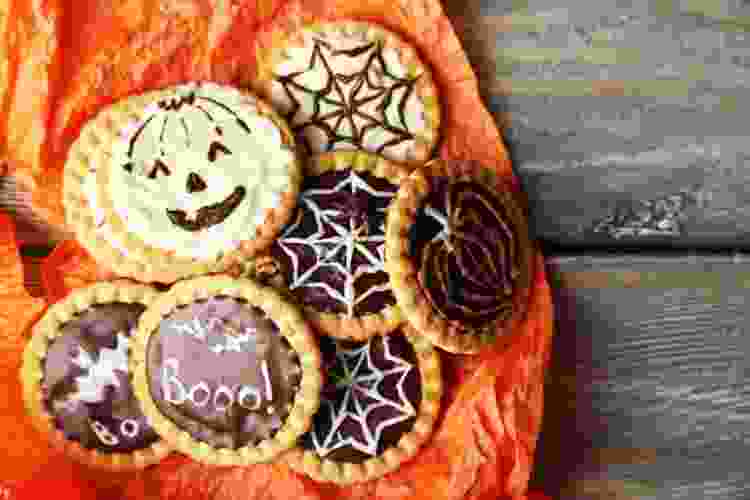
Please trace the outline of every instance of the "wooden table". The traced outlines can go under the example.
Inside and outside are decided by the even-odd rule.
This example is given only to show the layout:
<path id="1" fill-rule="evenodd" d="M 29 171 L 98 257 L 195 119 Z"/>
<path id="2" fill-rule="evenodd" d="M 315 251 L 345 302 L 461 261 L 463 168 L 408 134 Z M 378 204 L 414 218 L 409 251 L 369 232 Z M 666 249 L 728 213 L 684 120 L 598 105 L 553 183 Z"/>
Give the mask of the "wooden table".
<path id="1" fill-rule="evenodd" d="M 533 231 L 544 241 L 549 275 L 555 287 L 557 331 L 546 390 L 545 420 L 532 484 L 561 499 L 610 499 L 747 498 L 750 481 L 745 479 L 743 456 L 750 412 L 747 356 L 750 346 L 744 335 L 750 291 L 750 257 L 739 252 L 746 240 L 750 218 L 746 208 L 744 157 L 750 154 L 750 142 L 743 137 L 744 101 L 750 64 L 750 7 L 741 2 L 649 1 L 447 0 L 445 6 L 480 78 L 483 97 L 506 133 L 516 169 L 531 199 Z M 23 208 L 23 195 L 0 176 L 0 207 L 18 214 L 31 290 L 38 290 L 34 264 L 50 245 L 68 235 L 50 230 Z M 733 248 L 717 255 L 696 249 Z M 637 249 L 634 253 L 611 253 L 617 247 Z"/>
<path id="2" fill-rule="evenodd" d="M 447 0 L 446 7 L 480 77 L 483 97 L 499 123 L 503 124 L 515 167 L 530 198 L 534 234 L 544 241 L 549 273 L 555 285 L 557 330 L 546 390 L 545 418 L 533 482 L 559 498 L 747 498 L 750 482 L 743 477 L 749 407 L 746 361 L 750 345 L 744 334 L 750 282 L 748 257 L 738 252 L 747 246 L 750 223 L 745 162 L 750 150 L 743 126 L 750 71 L 750 2 L 670 0 L 624 1 L 488 0 L 469 2 Z"/>

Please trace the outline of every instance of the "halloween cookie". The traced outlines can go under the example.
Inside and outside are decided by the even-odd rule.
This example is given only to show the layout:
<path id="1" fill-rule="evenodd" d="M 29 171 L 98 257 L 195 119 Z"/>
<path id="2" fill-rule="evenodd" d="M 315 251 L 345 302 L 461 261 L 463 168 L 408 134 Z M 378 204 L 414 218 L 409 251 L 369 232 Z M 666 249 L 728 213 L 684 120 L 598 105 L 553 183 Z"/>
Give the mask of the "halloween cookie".
<path id="1" fill-rule="evenodd" d="M 257 266 L 262 273 L 277 271 L 281 276 L 277 283 L 286 288 L 305 309 L 308 319 L 326 334 L 341 338 L 364 339 L 372 335 L 391 331 L 402 322 L 384 265 L 386 211 L 397 191 L 399 184 L 409 173 L 398 164 L 365 152 L 333 152 L 314 156 L 306 165 L 306 173 L 297 209 L 290 223 L 283 230 L 270 248 L 270 266 Z"/>
<path id="2" fill-rule="evenodd" d="M 75 290 L 61 301 L 51 306 L 34 328 L 34 334 L 25 351 L 21 377 L 26 407 L 38 428 L 49 435 L 53 443 L 74 459 L 89 464 L 113 469 L 138 468 L 157 462 L 170 452 L 170 447 L 159 437 L 142 412 L 131 385 L 129 366 L 130 350 L 138 318 L 158 294 L 153 288 L 122 281 L 109 283 L 102 282 Z"/>
<path id="3" fill-rule="evenodd" d="M 180 451 L 204 463 L 222 465 L 238 465 L 269 461 L 282 451 L 294 446 L 298 437 L 309 428 L 312 416 L 318 408 L 321 380 L 319 349 L 309 328 L 295 308 L 286 302 L 274 291 L 249 281 L 218 277 L 204 277 L 178 283 L 155 302 L 142 317 L 132 359 L 136 394 L 157 431 Z"/>
<path id="4" fill-rule="evenodd" d="M 301 178 L 300 166 L 295 154 L 295 142 L 284 121 L 266 104 L 254 96 L 229 87 L 208 83 L 192 83 L 126 98 L 104 109 L 84 126 L 68 155 L 64 175 L 64 203 L 67 220 L 80 241 L 95 258 L 119 275 L 137 278 L 141 281 L 172 282 L 181 278 L 225 270 L 242 257 L 251 257 L 258 249 L 267 247 L 288 218 L 295 204 Z"/>
<path id="5" fill-rule="evenodd" d="M 329 481 L 341 484 L 371 480 L 398 468 L 400 464 L 415 455 L 422 444 L 429 438 L 439 407 L 442 391 L 439 357 L 429 342 L 408 326 L 384 336 L 375 336 L 364 342 L 354 342 L 321 337 L 321 348 L 327 380 L 323 388 L 320 407 L 313 420 L 312 428 L 301 439 L 298 447 L 283 456 L 291 467 L 320 481 Z"/>
<path id="6" fill-rule="evenodd" d="M 343 20 L 334 22 L 311 24 L 293 33 L 274 33 L 274 39 L 279 41 L 271 50 L 269 56 L 259 64 L 259 92 L 263 93 L 287 119 L 309 154 L 345 149 L 369 151 L 396 161 L 422 163 L 428 159 L 437 142 L 440 123 L 440 110 L 437 91 L 429 69 L 420 59 L 415 49 L 393 33 L 376 24 Z"/>
<path id="7" fill-rule="evenodd" d="M 520 193 L 494 172 L 473 162 L 436 160 L 415 172 L 403 182 L 389 212 L 386 236 L 386 266 L 398 304 L 413 326 L 439 346 L 453 352 L 474 353 L 489 345 L 508 340 L 513 328 L 513 320 L 524 314 L 530 291 L 531 267 L 534 249 L 528 233 L 525 213 L 519 201 Z"/>

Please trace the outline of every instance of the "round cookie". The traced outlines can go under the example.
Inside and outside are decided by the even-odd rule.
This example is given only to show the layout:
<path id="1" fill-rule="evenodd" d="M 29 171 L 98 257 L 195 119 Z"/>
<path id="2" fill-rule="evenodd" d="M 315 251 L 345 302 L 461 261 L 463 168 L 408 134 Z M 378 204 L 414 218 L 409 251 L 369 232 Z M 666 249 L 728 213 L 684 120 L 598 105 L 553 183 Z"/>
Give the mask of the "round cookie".
<path id="1" fill-rule="evenodd" d="M 372 480 L 398 468 L 400 464 L 414 456 L 429 437 L 439 408 L 442 390 L 439 356 L 430 343 L 408 325 L 385 336 L 375 336 L 364 342 L 357 342 L 321 337 L 321 348 L 327 380 L 323 388 L 320 408 L 314 418 L 312 428 L 300 440 L 298 447 L 284 455 L 285 461 L 294 469 L 320 481 L 329 481 L 342 484 Z"/>
<path id="2" fill-rule="evenodd" d="M 286 117 L 299 140 L 310 154 L 346 149 L 368 151 L 395 161 L 418 164 L 426 161 L 437 143 L 440 123 L 440 110 L 437 91 L 429 69 L 420 59 L 415 49 L 393 33 L 376 24 L 346 20 L 310 24 L 293 33 L 273 33 L 273 40 L 280 40 L 271 49 L 269 59 L 259 61 L 258 90 Z"/>
<path id="3" fill-rule="evenodd" d="M 241 257 L 249 257 L 269 245 L 294 208 L 301 178 L 301 168 L 296 156 L 294 139 L 284 121 L 264 102 L 252 95 L 230 87 L 209 83 L 191 83 L 125 98 L 105 108 L 85 125 L 69 152 L 64 173 L 64 204 L 67 221 L 85 248 L 99 261 L 110 267 L 117 274 L 144 281 L 169 283 L 182 278 L 226 270 Z"/>
<path id="4" fill-rule="evenodd" d="M 318 407 L 321 382 L 319 351 L 311 332 L 295 308 L 281 299 L 273 290 L 261 287 L 250 281 L 216 277 L 205 277 L 179 283 L 161 297 L 144 315 L 140 324 L 132 362 L 137 396 L 156 429 L 179 450 L 204 463 L 222 465 L 238 465 L 269 461 L 282 451 L 293 446 L 299 436 L 309 428 L 311 418 Z"/>
<path id="5" fill-rule="evenodd" d="M 22 378 L 26 406 L 37 427 L 50 436 L 54 445 L 76 460 L 93 465 L 112 469 L 141 468 L 161 460 L 171 449 L 159 436 L 143 414 L 132 388 L 129 369 L 130 345 L 139 317 L 158 293 L 149 287 L 119 281 L 111 283 L 100 283 L 76 290 L 48 310 L 35 327 L 33 336 L 25 352 Z"/>
<path id="6" fill-rule="evenodd" d="M 338 338 L 365 339 L 372 335 L 387 333 L 403 322 L 384 267 L 386 209 L 395 197 L 399 183 L 409 175 L 403 166 L 364 152 L 336 152 L 314 156 L 306 166 L 306 174 L 295 215 L 270 248 L 270 259 L 264 260 L 272 265 L 258 265 L 260 273 L 279 271 L 281 277 L 278 281 L 304 306 L 308 319 L 325 334 Z"/>
<path id="7" fill-rule="evenodd" d="M 507 341 L 512 334 L 513 322 L 525 313 L 531 286 L 531 269 L 534 247 L 529 237 L 525 214 L 518 199 L 519 192 L 491 170 L 482 167 L 474 162 L 435 160 L 412 174 L 401 186 L 389 212 L 386 235 L 386 266 L 398 304 L 412 325 L 437 345 L 451 352 L 474 353 L 489 345 Z"/>

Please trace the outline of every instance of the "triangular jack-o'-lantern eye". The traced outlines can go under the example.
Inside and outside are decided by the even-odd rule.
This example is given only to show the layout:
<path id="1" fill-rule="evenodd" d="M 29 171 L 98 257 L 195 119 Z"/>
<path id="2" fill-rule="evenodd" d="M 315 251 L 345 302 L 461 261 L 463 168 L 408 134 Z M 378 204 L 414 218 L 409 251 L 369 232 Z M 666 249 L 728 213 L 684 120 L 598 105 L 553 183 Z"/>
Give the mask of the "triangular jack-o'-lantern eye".
<path id="1" fill-rule="evenodd" d="M 205 190 L 207 187 L 207 185 L 203 178 L 196 174 L 191 172 L 188 176 L 186 189 L 188 193 L 200 192 Z"/>

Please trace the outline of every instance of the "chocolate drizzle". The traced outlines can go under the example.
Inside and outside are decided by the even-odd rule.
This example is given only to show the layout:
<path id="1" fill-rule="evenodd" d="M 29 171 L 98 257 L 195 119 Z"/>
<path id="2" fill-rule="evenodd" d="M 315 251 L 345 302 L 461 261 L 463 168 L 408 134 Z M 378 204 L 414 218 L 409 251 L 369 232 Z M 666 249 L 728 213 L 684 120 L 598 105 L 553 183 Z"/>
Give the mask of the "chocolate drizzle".
<path id="1" fill-rule="evenodd" d="M 135 161 L 133 157 L 138 140 L 147 128 L 153 123 L 160 123 L 154 119 L 162 115 L 159 142 L 163 147 L 165 139 L 165 133 L 172 114 L 181 110 L 186 106 L 190 106 L 201 111 L 207 120 L 213 124 L 217 122 L 214 116 L 205 106 L 206 104 L 217 107 L 230 114 L 245 133 L 251 133 L 249 126 L 239 115 L 228 106 L 215 99 L 191 92 L 184 96 L 176 96 L 159 101 L 157 105 L 161 113 L 154 113 L 146 119 L 129 139 L 127 155 L 127 161 L 121 167 L 130 174 L 134 174 Z M 202 207 L 196 211 L 195 217 L 189 217 L 185 211 L 167 209 L 166 214 L 172 224 L 186 231 L 196 232 L 221 223 L 234 212 L 246 196 L 246 188 L 238 185 L 227 198 L 212 205 Z M 166 164 L 162 146 L 160 155 L 152 159 L 148 168 L 144 173 L 148 179 L 155 179 L 161 174 L 167 176 L 172 175 L 172 167 Z M 233 152 L 219 140 L 212 140 L 206 155 L 209 162 L 214 162 L 223 155 L 229 155 Z M 207 187 L 206 181 L 191 172 L 187 180 L 186 190 L 188 194 L 204 191 Z M 192 143 L 187 122 L 181 115 L 179 121 L 185 135 L 187 148 Z M 221 127 L 212 125 L 218 137 L 223 136 Z"/>
<path id="2" fill-rule="evenodd" d="M 186 212 L 182 210 L 167 210 L 168 217 L 173 224 L 187 231 L 198 231 L 221 223 L 240 205 L 246 194 L 246 189 L 242 186 L 238 186 L 229 196 L 220 202 L 209 206 L 204 206 L 198 210 L 195 219 L 188 219 Z M 205 182 L 202 189 L 194 189 L 198 191 L 205 189 Z"/>
<path id="3" fill-rule="evenodd" d="M 97 450 L 104 453 L 130 452 L 150 446 L 159 438 L 146 420 L 134 395 L 129 379 L 127 358 L 130 335 L 145 307 L 140 304 L 115 303 L 94 305 L 61 326 L 61 335 L 51 342 L 45 358 L 42 388 L 46 408 L 53 416 L 56 427 L 69 439 L 77 441 L 85 448 Z"/>
<path id="4" fill-rule="evenodd" d="M 147 372 L 150 393 L 161 413 L 197 440 L 208 443 L 211 447 L 236 449 L 248 445 L 254 445 L 274 435 L 285 422 L 299 388 L 301 370 L 297 354 L 280 333 L 276 324 L 259 309 L 237 299 L 226 297 L 215 297 L 180 307 L 161 321 L 158 331 L 152 334 L 147 347 Z"/>
<path id="5" fill-rule="evenodd" d="M 318 152 L 305 135 L 305 130 L 313 126 L 324 132 L 327 138 L 326 152 L 334 150 L 339 142 L 365 150 L 365 137 L 371 129 L 381 128 L 393 137 L 372 150 L 381 155 L 386 148 L 415 139 L 414 131 L 410 131 L 406 119 L 406 103 L 414 91 L 418 78 L 400 78 L 394 75 L 384 58 L 382 41 L 370 42 L 356 48 L 345 50 L 334 50 L 328 42 L 316 37 L 308 69 L 286 75 L 276 75 L 292 105 L 291 110 L 285 116 L 292 125 L 293 132 L 298 135 L 310 154 Z M 329 58 L 340 56 L 355 58 L 371 52 L 362 68 L 351 74 L 335 73 Z M 325 72 L 326 84 L 321 90 L 314 90 L 297 82 L 301 75 L 314 69 L 321 64 Z M 392 123 L 386 112 L 398 91 L 403 91 L 398 106 L 398 123 Z M 313 109 L 302 109 L 302 104 L 293 91 L 298 91 L 313 98 Z M 392 81 L 388 83 L 375 83 L 374 74 L 386 75 Z M 300 111 L 308 115 L 299 121 L 294 118 Z M 364 108 L 373 103 L 375 113 L 368 112 Z M 324 106 L 337 108 L 332 111 L 323 111 Z M 343 128 L 348 128 L 352 134 L 342 133 Z"/>
<path id="6" fill-rule="evenodd" d="M 384 228 L 387 208 L 398 188 L 384 179 L 348 168 L 307 177 L 304 182 L 297 212 L 293 220 L 271 247 L 273 256 L 280 263 L 289 287 L 301 302 L 323 312 L 339 314 L 349 317 L 379 312 L 395 302 L 384 267 Z"/>
<path id="7" fill-rule="evenodd" d="M 431 191 L 420 210 L 415 224 L 410 230 L 410 252 L 419 268 L 419 284 L 436 311 L 446 319 L 460 321 L 477 328 L 497 320 L 504 320 L 512 313 L 512 298 L 515 282 L 520 273 L 519 269 L 521 253 L 511 217 L 502 202 L 486 188 L 474 181 L 457 181 L 446 178 L 434 178 L 431 183 Z"/>
<path id="8" fill-rule="evenodd" d="M 314 417 L 312 429 L 300 439 L 302 447 L 314 451 L 323 458 L 340 462 L 359 463 L 379 455 L 396 444 L 403 435 L 412 429 L 421 403 L 421 379 L 415 353 L 410 343 L 401 331 L 397 331 L 385 336 L 377 336 L 364 343 L 337 341 L 327 337 L 321 337 L 321 353 L 328 378 L 321 395 L 321 407 Z"/>

